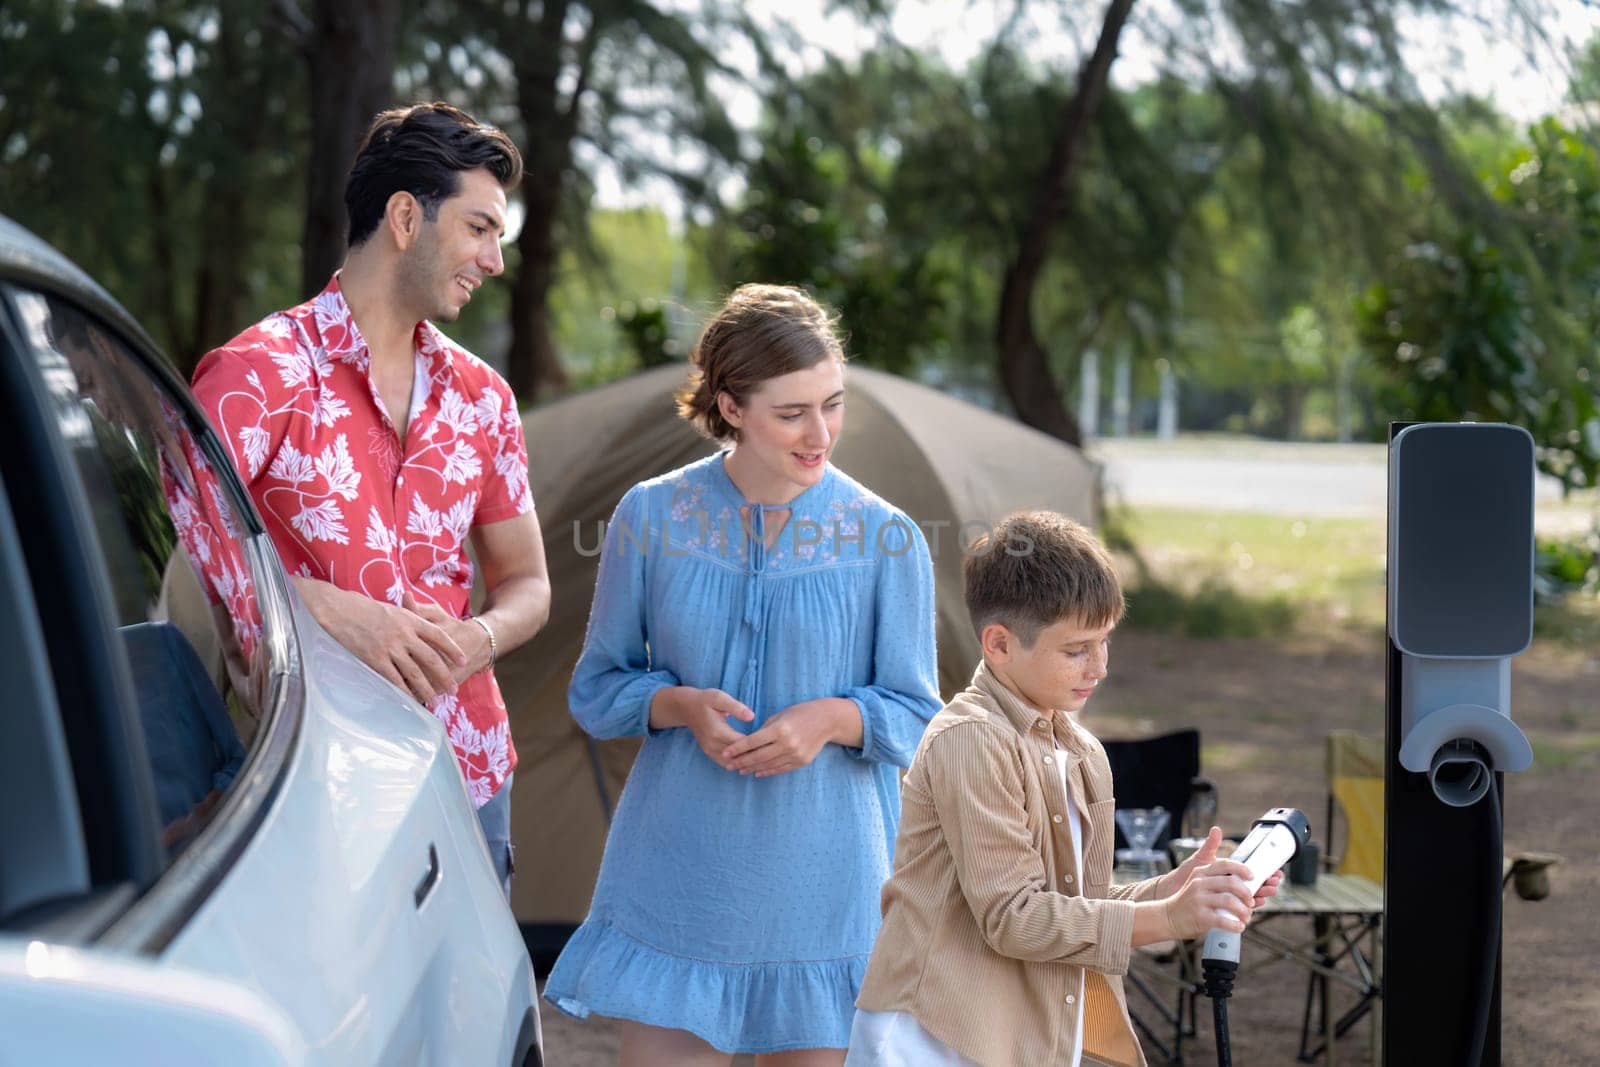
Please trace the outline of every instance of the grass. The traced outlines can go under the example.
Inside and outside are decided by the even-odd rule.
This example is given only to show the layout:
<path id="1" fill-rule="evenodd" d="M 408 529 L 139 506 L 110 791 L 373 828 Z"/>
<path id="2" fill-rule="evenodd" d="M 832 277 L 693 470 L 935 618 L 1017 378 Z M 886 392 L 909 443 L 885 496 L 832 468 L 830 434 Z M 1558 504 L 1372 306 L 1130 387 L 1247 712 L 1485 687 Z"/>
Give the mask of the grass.
<path id="1" fill-rule="evenodd" d="M 1198 637 L 1247 638 L 1341 629 L 1368 635 L 1382 630 L 1385 615 L 1384 579 L 1385 527 L 1382 518 L 1300 517 L 1163 508 L 1119 508 L 1107 515 L 1104 532 L 1122 564 L 1129 604 L 1126 626 Z M 1579 649 L 1600 648 L 1600 598 L 1576 591 L 1560 599 L 1539 602 L 1535 614 L 1535 639 Z"/>
<path id="2" fill-rule="evenodd" d="M 1534 755 L 1534 761 L 1537 766 L 1548 768 L 1558 768 L 1600 766 L 1600 735 L 1586 733 L 1570 736 L 1553 736 L 1547 733 L 1530 733 L 1529 739 Z"/>
<path id="3" fill-rule="evenodd" d="M 1590 594 L 1574 592 L 1558 600 L 1541 602 L 1536 605 L 1534 632 L 1535 641 L 1552 640 L 1569 647 L 1591 650 L 1600 646 L 1600 601 Z"/>
<path id="4" fill-rule="evenodd" d="M 1192 636 L 1247 637 L 1286 633 L 1299 626 L 1332 623 L 1360 630 L 1382 627 L 1384 529 L 1381 519 L 1293 517 L 1246 513 L 1143 508 L 1120 510 L 1108 518 L 1108 534 L 1114 546 L 1122 548 L 1129 588 L 1129 626 L 1182 632 Z"/>

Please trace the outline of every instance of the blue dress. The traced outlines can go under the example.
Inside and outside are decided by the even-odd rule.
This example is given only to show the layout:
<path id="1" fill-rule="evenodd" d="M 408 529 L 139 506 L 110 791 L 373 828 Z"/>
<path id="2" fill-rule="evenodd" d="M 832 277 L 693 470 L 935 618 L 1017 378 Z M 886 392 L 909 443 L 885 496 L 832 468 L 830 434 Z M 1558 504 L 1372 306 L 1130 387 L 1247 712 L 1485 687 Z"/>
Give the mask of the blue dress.
<path id="1" fill-rule="evenodd" d="M 547 982 L 545 997 L 580 1019 L 591 1012 L 694 1033 L 720 1050 L 752 1053 L 848 1046 L 854 1003 L 880 923 L 879 893 L 889 874 L 900 809 L 897 767 L 906 766 L 940 701 L 936 683 L 933 570 L 923 535 L 903 513 L 834 468 L 787 506 L 792 514 L 772 547 L 764 545 L 769 510 L 748 504 L 728 477 L 720 453 L 634 487 L 621 501 L 608 528 L 586 640 L 568 693 L 572 714 L 595 737 L 646 736 L 617 807 L 588 918 L 570 939 Z M 755 723 L 727 722 L 746 734 L 795 703 L 825 697 L 848 697 L 860 707 L 864 741 L 859 750 L 828 744 L 808 767 L 764 779 L 726 771 L 705 756 L 689 729 L 649 730 L 648 707 L 658 689 L 676 685 L 722 689 L 755 711 Z M 750 508 L 747 535 L 740 508 Z"/>

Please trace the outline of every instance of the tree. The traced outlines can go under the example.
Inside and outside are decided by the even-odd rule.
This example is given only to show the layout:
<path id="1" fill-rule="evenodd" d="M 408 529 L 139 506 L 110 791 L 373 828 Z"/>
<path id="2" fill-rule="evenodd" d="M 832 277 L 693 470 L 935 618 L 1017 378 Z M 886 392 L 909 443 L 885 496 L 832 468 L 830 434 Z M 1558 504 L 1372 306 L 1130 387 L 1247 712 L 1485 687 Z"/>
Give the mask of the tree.
<path id="1" fill-rule="evenodd" d="M 459 40 L 445 54 L 461 56 L 453 75 L 476 83 L 479 99 L 503 105 L 524 152 L 526 168 L 521 191 L 522 217 L 511 281 L 511 335 L 506 376 L 525 402 L 568 381 L 552 333 L 550 303 L 562 243 L 580 239 L 590 186 L 585 168 L 596 154 L 610 160 L 626 178 L 652 173 L 673 179 L 690 201 L 710 197 L 717 161 L 737 157 L 737 136 L 709 82 L 724 67 L 704 38 L 732 21 L 715 3 L 694 12 L 669 12 L 643 0 L 544 0 L 475 0 L 467 5 L 435 5 L 424 14 L 423 31 L 441 40 Z"/>
<path id="2" fill-rule="evenodd" d="M 1032 302 L 1055 230 L 1067 216 L 1071 188 L 1084 154 L 1084 148 L 1104 94 L 1120 36 L 1134 0 L 1111 0 L 1106 9 L 1095 49 L 1079 71 L 1076 90 L 1062 114 L 1051 141 L 1050 154 L 1040 178 L 1036 206 L 1020 228 L 1016 255 L 1007 268 L 1001 290 L 996 331 L 999 376 L 1021 421 L 1077 446 L 1082 442 L 1076 420 L 1066 408 L 1060 386 L 1050 368 L 1049 358 L 1038 338 L 1034 325 Z"/>
<path id="3" fill-rule="evenodd" d="M 1484 184 L 1500 214 L 1490 227 L 1437 209 L 1412 231 L 1382 277 L 1365 292 L 1360 306 L 1363 343 L 1389 379 L 1388 399 L 1395 418 L 1442 421 L 1486 419 L 1523 425 L 1535 436 L 1539 466 L 1570 489 L 1600 485 L 1600 250 L 1600 157 L 1594 145 L 1551 118 L 1532 127 L 1527 144 L 1510 154 Z"/>
<path id="4" fill-rule="evenodd" d="M 55 0 L 17 0 L 0 9 L 0 37 L 7 58 L 0 65 L 0 200 L 12 214 L 84 266 L 147 324 L 186 374 L 205 350 L 223 341 L 260 307 L 281 303 L 292 291 L 294 234 L 298 229 L 298 204 L 281 196 L 282 188 L 298 184 L 300 161 L 283 146 L 297 143 L 305 126 L 297 98 L 302 73 L 274 22 L 249 4 L 180 4 L 172 0 L 130 0 L 116 7 Z"/>
<path id="5" fill-rule="evenodd" d="M 292 0 L 280 0 L 279 7 L 307 64 L 311 130 L 304 231 L 301 243 L 301 292 L 306 298 L 321 290 L 343 260 L 346 250 L 347 213 L 343 193 L 358 146 L 374 115 L 394 104 L 394 79 L 399 8 L 395 0 L 316 0 L 309 20 Z"/>
<path id="6" fill-rule="evenodd" d="M 722 275 L 729 285 L 744 281 L 802 285 L 839 313 L 853 358 L 902 374 L 912 368 L 920 354 L 943 339 L 942 318 L 949 274 L 926 243 L 896 240 L 890 229 L 879 180 L 893 170 L 868 148 L 853 153 L 808 131 L 803 114 L 793 114 L 765 135 L 762 153 L 750 167 L 744 204 L 729 219 Z"/>

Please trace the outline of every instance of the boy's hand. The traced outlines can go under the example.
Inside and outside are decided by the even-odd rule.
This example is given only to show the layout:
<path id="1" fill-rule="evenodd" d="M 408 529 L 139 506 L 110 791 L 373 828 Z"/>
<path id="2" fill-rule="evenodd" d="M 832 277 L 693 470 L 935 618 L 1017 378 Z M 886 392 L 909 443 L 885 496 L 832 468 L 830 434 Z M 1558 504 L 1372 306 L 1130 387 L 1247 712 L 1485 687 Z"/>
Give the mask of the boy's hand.
<path id="1" fill-rule="evenodd" d="M 1213 825 L 1201 847 L 1173 871 L 1161 876 L 1158 898 L 1163 899 L 1171 896 L 1178 892 L 1189 882 L 1196 872 L 1215 861 L 1222 839 L 1222 829 Z"/>
<path id="2" fill-rule="evenodd" d="M 1201 847 L 1187 860 L 1173 871 L 1161 877 L 1161 888 L 1156 899 L 1167 898 L 1182 890 L 1194 876 L 1196 872 L 1208 866 L 1214 862 L 1222 840 L 1222 832 L 1220 827 L 1213 826 Z M 1264 900 L 1276 894 L 1284 876 L 1281 870 L 1270 875 L 1257 891 L 1252 902 L 1252 909 L 1259 907 Z"/>
<path id="3" fill-rule="evenodd" d="M 1257 899 L 1249 891 L 1250 868 L 1231 860 L 1215 860 L 1208 865 L 1192 872 L 1185 885 L 1164 902 L 1167 920 L 1175 937 L 1186 939 L 1202 936 L 1211 929 L 1220 928 L 1239 933 L 1245 928 Z M 1263 890 L 1270 884 L 1276 889 L 1276 882 L 1269 879 Z"/>
<path id="4" fill-rule="evenodd" d="M 1280 870 L 1271 874 L 1258 890 L 1252 903 L 1252 910 L 1260 906 L 1265 899 L 1276 894 L 1284 877 L 1284 872 Z"/>

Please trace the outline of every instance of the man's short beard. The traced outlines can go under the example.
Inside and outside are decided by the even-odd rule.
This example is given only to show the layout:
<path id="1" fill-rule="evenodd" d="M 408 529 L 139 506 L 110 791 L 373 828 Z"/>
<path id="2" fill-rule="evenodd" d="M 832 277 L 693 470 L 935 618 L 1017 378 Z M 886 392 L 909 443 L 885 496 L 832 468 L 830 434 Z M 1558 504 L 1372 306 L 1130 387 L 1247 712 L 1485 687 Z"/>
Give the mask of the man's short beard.
<path id="1" fill-rule="evenodd" d="M 433 223 L 424 222 L 420 237 L 409 252 L 401 255 L 397 280 L 399 291 L 398 295 L 406 306 L 415 310 L 419 321 L 425 319 L 438 322 L 451 322 L 459 317 L 460 309 L 439 297 L 436 288 L 443 268 L 436 235 L 432 229 Z"/>

